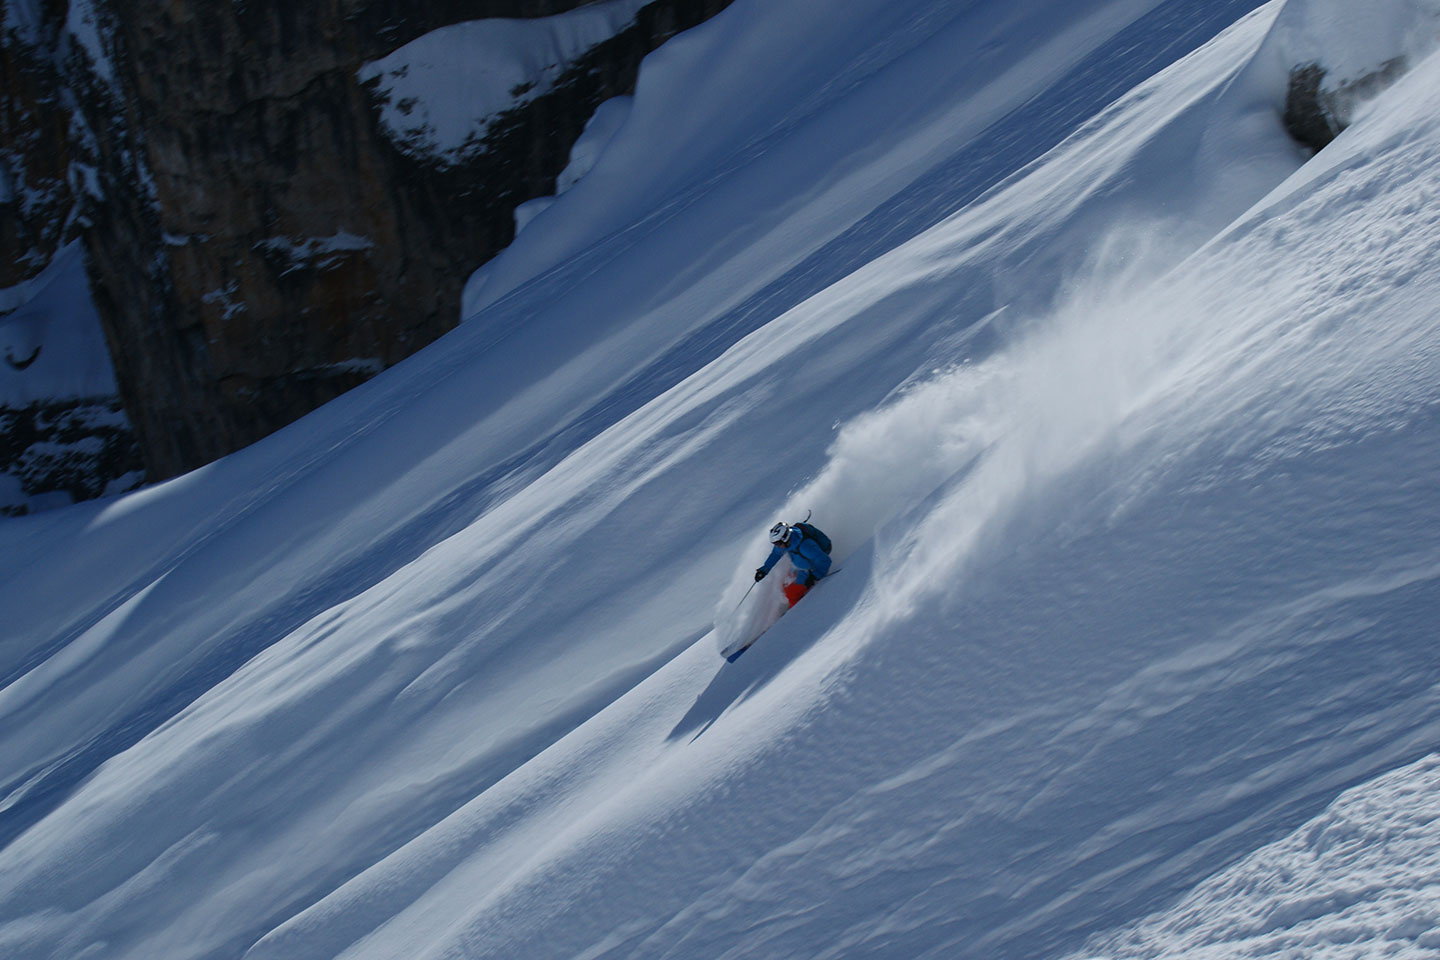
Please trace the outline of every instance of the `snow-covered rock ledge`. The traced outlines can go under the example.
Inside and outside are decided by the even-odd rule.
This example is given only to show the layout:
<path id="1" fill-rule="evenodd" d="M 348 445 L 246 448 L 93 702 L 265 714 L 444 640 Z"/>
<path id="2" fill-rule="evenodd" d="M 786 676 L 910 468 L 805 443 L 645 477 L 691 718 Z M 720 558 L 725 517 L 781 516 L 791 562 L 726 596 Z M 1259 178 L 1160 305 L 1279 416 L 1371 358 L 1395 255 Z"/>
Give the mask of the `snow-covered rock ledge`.
<path id="1" fill-rule="evenodd" d="M 1440 43 L 1440 0 L 1377 0 L 1361 4 L 1349 0 L 1288 0 L 1277 18 L 1261 54 L 1282 65 L 1289 75 L 1284 114 L 1286 127 L 1296 140 L 1317 151 L 1326 145 L 1355 119 L 1358 110 Z"/>
<path id="2" fill-rule="evenodd" d="M 464 162 L 471 154 L 482 151 L 491 122 L 500 114 L 524 104 L 549 91 L 581 55 L 630 26 L 647 0 L 609 0 L 551 16 L 528 19 L 490 18 L 459 23 L 430 32 L 377 61 L 366 64 L 358 73 L 359 82 L 373 86 L 383 128 L 401 151 L 450 167 Z"/>

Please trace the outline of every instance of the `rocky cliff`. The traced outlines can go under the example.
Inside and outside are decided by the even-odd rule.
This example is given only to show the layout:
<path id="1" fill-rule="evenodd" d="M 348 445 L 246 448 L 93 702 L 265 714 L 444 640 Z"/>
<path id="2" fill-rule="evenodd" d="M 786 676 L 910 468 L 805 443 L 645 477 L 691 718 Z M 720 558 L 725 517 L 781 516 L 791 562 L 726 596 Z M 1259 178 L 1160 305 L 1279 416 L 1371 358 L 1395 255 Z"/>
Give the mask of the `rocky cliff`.
<path id="1" fill-rule="evenodd" d="M 24 219 L 7 213 L 0 235 L 13 271 L 40 268 L 69 228 L 83 235 L 90 285 L 114 363 L 116 379 L 151 480 L 177 474 L 257 440 L 425 345 L 457 323 L 462 285 L 472 270 L 512 241 L 516 205 L 551 192 L 572 145 L 599 102 L 632 90 L 641 58 L 665 40 L 721 10 L 730 0 L 612 0 L 590 4 L 574 0 L 315 0 L 168 0 L 152 3 L 98 0 L 0 0 L 7 28 L 0 69 L 6 81 L 1 149 L 33 182 L 53 184 L 46 206 Z M 395 107 L 369 64 L 446 25 L 485 19 L 558 17 L 581 8 L 617 17 L 618 29 L 561 63 L 543 63 L 543 83 L 518 83 L 463 149 L 442 155 L 416 149 L 383 120 Z M 26 250 L 35 266 L 14 266 Z"/>
<path id="2" fill-rule="evenodd" d="M 82 228 L 74 190 L 88 187 L 84 166 L 75 161 L 75 143 L 84 138 L 65 71 L 67 6 L 62 0 L 0 0 L 0 514 L 18 514 L 47 505 L 60 505 L 133 486 L 140 478 L 138 449 L 123 411 L 94 311 L 84 292 L 86 281 L 76 240 Z"/>
<path id="3" fill-rule="evenodd" d="M 11 288 L 38 275 L 51 260 L 67 234 L 75 228 L 71 216 L 74 206 L 69 187 L 71 112 L 60 71 L 52 54 L 64 3 L 47 3 L 48 30 L 40 16 L 23 17 L 13 8 L 13 0 L 0 0 L 0 22 L 5 26 L 5 43 L 0 48 L 0 254 L 0 289 Z"/>

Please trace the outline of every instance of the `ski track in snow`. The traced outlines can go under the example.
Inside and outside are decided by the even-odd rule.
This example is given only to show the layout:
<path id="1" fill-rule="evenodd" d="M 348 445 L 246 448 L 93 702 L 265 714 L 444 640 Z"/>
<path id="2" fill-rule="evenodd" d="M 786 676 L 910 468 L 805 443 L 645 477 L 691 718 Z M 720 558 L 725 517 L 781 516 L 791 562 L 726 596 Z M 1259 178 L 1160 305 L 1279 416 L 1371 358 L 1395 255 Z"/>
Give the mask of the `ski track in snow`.
<path id="1" fill-rule="evenodd" d="M 1271 3 L 1088 120 L 1040 161 L 987 125 L 1073 102 L 1070 90 L 991 104 L 928 102 L 900 122 L 905 148 L 797 160 L 916 86 L 916 77 L 952 77 L 953 52 L 941 47 L 969 27 L 973 43 L 1032 44 L 1019 89 L 1049 90 L 1110 39 L 1187 36 L 1185 4 L 1102 3 L 1030 34 L 999 3 L 961 20 L 945 4 L 838 4 L 817 40 L 829 39 L 834 62 L 862 66 L 845 85 L 822 82 L 828 48 L 767 60 L 755 33 L 804 23 L 797 11 L 741 3 L 650 60 L 625 124 L 585 176 L 526 231 L 483 289 L 510 291 L 440 343 L 294 427 L 198 473 L 117 501 L 0 526 L 7 609 L 19 610 L 3 647 L 0 949 L 8 957 L 1182 957 L 1436 955 L 1433 612 L 1440 606 L 1436 303 L 1440 126 L 1430 98 L 1440 73 L 1433 57 L 1369 107 L 1360 123 L 1304 167 L 1275 122 L 1284 66 L 1274 60 Z M 610 251 L 586 246 L 614 233 L 626 191 L 604 192 L 679 117 L 661 80 L 688 76 L 712 49 L 750 50 L 749 71 L 794 97 L 756 105 L 752 130 L 721 99 L 695 168 L 670 170 L 657 203 Z M 785 616 L 734 666 L 716 658 L 710 623 L 723 628 L 765 550 L 763 530 L 813 508 L 845 572 Z M 963 144 L 993 144 L 1004 159 L 943 188 Z M 757 185 L 788 198 L 783 217 L 753 218 L 770 199 Z"/>

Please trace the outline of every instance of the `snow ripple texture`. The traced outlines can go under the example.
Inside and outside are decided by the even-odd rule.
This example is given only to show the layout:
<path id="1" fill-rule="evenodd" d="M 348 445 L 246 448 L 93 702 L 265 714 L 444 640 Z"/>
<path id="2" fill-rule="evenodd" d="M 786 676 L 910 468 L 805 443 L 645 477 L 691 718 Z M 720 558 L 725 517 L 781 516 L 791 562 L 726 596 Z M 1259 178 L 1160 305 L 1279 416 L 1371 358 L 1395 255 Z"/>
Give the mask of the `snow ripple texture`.
<path id="1" fill-rule="evenodd" d="M 1071 960 L 1225 960 L 1236 957 L 1259 958 L 1306 957 L 1315 960 L 1348 960 L 1359 957 L 1430 958 L 1440 951 L 1440 758 L 1433 756 L 1343 794 L 1326 812 L 1281 841 L 1266 846 L 1198 888 L 1173 909 L 1126 932 L 1097 942 Z"/>

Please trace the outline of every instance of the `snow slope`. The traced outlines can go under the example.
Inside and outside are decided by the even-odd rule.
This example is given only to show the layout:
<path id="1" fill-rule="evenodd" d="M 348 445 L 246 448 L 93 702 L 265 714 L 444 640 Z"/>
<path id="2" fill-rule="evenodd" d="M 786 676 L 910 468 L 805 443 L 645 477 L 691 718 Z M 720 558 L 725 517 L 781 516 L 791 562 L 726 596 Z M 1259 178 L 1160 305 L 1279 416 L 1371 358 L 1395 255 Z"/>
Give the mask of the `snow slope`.
<path id="1" fill-rule="evenodd" d="M 1440 714 L 1431 644 L 1439 574 L 1435 285 L 1439 61 L 1427 58 L 1309 163 L 1278 127 L 1286 70 L 1271 29 L 1283 8 L 1191 2 L 833 2 L 819 20 L 796 5 L 741 1 L 649 58 L 628 116 L 591 169 L 471 282 L 471 318 L 449 337 L 276 436 L 186 477 L 118 499 L 0 525 L 6 631 L 0 653 L 0 953 L 21 957 L 1198 956 L 1314 950 L 1433 955 L 1436 932 L 1424 879 L 1440 860 L 1422 794 Z M 813 508 L 845 569 L 731 666 L 713 651 L 775 519 Z"/>
<path id="2" fill-rule="evenodd" d="M 77 241 L 62 249 L 46 269 L 31 281 L 0 290 L 0 361 L 0 404 L 19 407 L 38 400 L 113 395 L 117 389 L 99 318 L 89 297 L 81 247 Z"/>
<path id="3" fill-rule="evenodd" d="M 1345 793 L 1322 814 L 1284 838 L 1260 849 L 1233 868 L 1205 882 L 1176 907 L 1121 933 L 1098 940 L 1084 956 L 1224 958 L 1238 956 L 1299 956 L 1321 958 L 1365 956 L 1430 956 L 1440 945 L 1440 931 L 1435 930 L 1436 895 L 1433 883 L 1438 824 L 1436 758 L 1431 756 Z"/>

